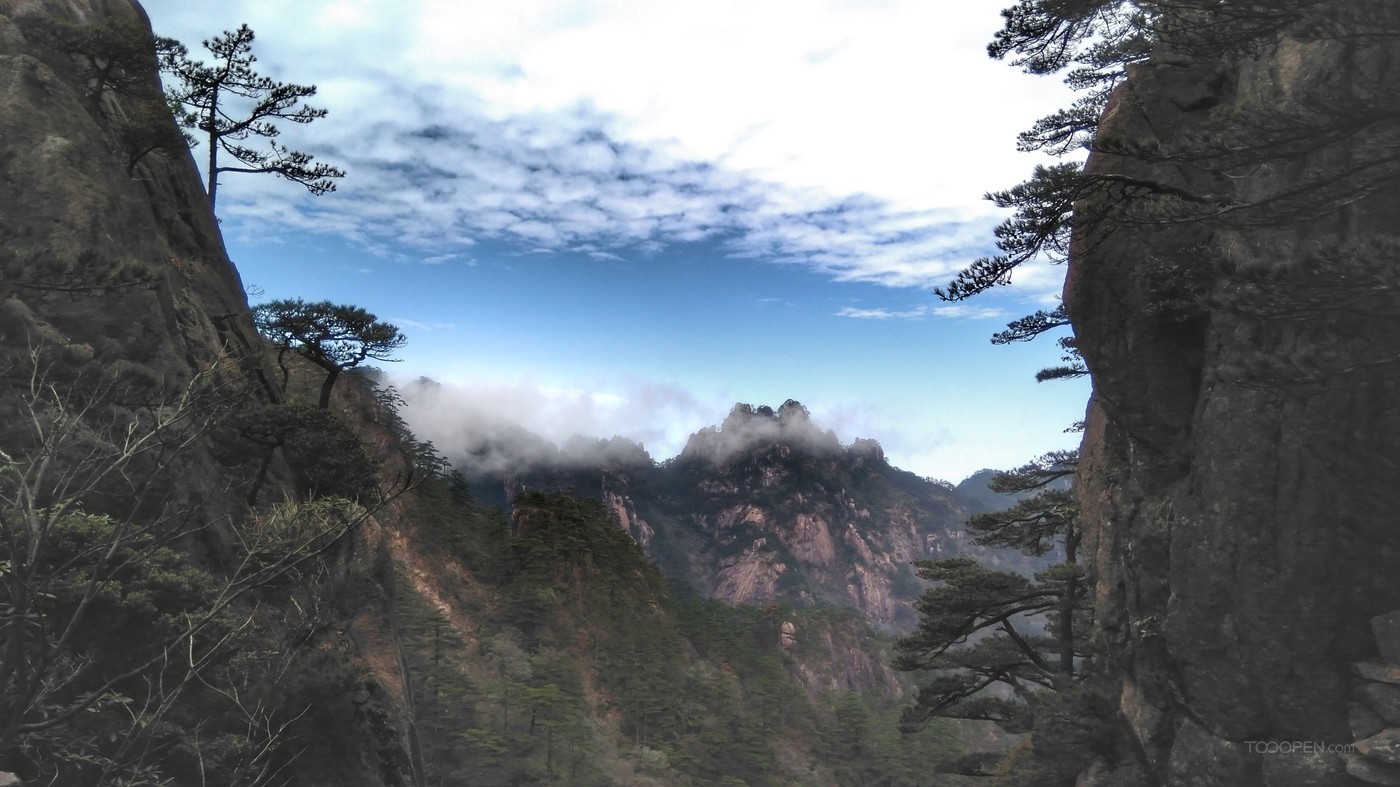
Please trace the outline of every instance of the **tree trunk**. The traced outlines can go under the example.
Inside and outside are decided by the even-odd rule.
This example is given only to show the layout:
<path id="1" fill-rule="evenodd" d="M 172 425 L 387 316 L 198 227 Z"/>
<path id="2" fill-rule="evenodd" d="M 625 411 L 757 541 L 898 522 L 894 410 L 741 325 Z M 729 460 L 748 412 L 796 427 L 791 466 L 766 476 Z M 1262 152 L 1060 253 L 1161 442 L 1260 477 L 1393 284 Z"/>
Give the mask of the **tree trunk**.
<path id="1" fill-rule="evenodd" d="M 211 99 L 211 105 L 208 117 L 210 125 L 208 145 L 209 149 L 208 156 L 208 186 L 207 190 L 211 208 L 215 205 L 218 173 L 217 164 L 218 137 L 216 133 L 217 107 L 218 94 L 216 89 Z"/>
<path id="2" fill-rule="evenodd" d="M 1072 684 L 1074 675 L 1074 640 L 1073 617 L 1080 592 L 1080 582 L 1076 577 L 1066 578 L 1064 592 L 1058 602 L 1059 619 L 1057 636 L 1059 649 L 1059 669 L 1066 687 Z M 1072 524 L 1068 527 L 1065 538 L 1066 565 L 1077 566 L 1077 551 L 1079 538 L 1076 526 Z"/>
<path id="3" fill-rule="evenodd" d="M 341 371 L 338 367 L 329 371 L 321 389 L 320 398 L 318 407 L 322 410 L 329 410 L 330 402 L 331 393 Z"/>

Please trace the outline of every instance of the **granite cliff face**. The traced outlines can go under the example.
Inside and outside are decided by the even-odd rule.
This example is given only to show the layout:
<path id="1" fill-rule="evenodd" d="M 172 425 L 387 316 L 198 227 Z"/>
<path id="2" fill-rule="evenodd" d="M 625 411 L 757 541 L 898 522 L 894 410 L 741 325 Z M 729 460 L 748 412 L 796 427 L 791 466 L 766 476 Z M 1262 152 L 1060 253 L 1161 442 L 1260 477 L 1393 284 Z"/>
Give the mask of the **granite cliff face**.
<path id="1" fill-rule="evenodd" d="M 188 151 L 150 153 L 135 160 L 120 134 L 124 120 L 161 95 L 152 59 L 145 82 L 94 96 L 77 59 L 29 39 L 35 23 L 148 26 L 143 10 L 132 1 L 0 2 L 0 215 L 0 363 L 10 376 L 41 368 L 66 382 L 100 387 L 127 405 L 174 401 L 198 374 L 214 382 L 224 403 L 269 401 L 275 392 L 260 381 L 262 344 L 253 327 L 238 274 L 227 257 L 214 218 Z M 228 473 L 211 448 L 192 453 L 183 464 L 188 482 L 173 486 L 177 492 L 211 488 Z M 210 524 L 237 514 L 238 503 L 231 499 L 224 504 L 200 507 Z M 168 114 L 151 123 L 178 138 Z M 227 522 L 206 532 L 214 540 Z"/>
<path id="2" fill-rule="evenodd" d="M 6 651 L 22 657 L 6 664 L 0 769 L 40 783 L 108 783 L 134 764 L 123 752 L 129 739 L 178 773 L 187 759 L 165 747 L 172 728 L 201 711 L 200 699 L 165 694 L 165 721 L 142 717 L 166 674 L 160 666 L 128 673 L 129 683 L 107 684 L 130 696 L 121 735 L 94 732 L 113 722 L 111 702 L 87 706 L 75 728 L 60 726 L 29 738 L 14 726 L 68 706 L 83 710 L 79 696 L 168 639 L 111 647 L 66 651 L 62 639 L 41 640 L 45 614 L 60 623 L 70 611 L 57 600 L 21 607 L 26 579 L 58 600 L 73 591 L 53 578 L 63 571 L 42 561 L 61 550 L 71 514 L 49 519 L 45 506 L 60 506 L 119 524 L 85 534 L 87 549 L 69 560 L 107 596 L 122 593 L 122 570 L 157 581 L 142 559 L 159 553 L 213 585 L 240 568 L 230 557 L 256 515 L 247 504 L 247 484 L 257 472 L 260 457 L 237 433 L 234 416 L 277 401 L 279 393 L 261 374 L 269 364 L 192 159 L 183 146 L 150 152 L 131 135 L 150 132 L 148 139 L 178 140 L 180 134 L 164 108 L 152 50 L 125 62 L 126 75 L 143 75 L 97 93 L 80 57 L 62 52 L 44 32 L 145 34 L 150 26 L 140 6 L 129 0 L 6 0 L 0 3 L 0 451 L 4 452 L 5 608 L 26 610 L 35 633 L 16 637 L 15 614 L 6 615 Z M 356 695 L 331 698 L 345 720 L 343 749 L 396 746 L 380 688 L 366 683 Z M 295 651 L 278 624 L 289 622 L 268 591 L 259 633 L 274 648 Z M 297 493 L 283 461 L 271 462 L 263 497 L 282 500 Z M 43 691 L 26 697 L 15 661 L 39 665 Z M 86 637 L 122 613 L 105 608 L 80 624 Z M 353 775 L 357 763 L 347 760 L 342 783 L 377 785 L 381 780 Z M 132 593 L 130 603 L 164 609 L 166 598 Z M 38 510 L 45 527 L 20 530 L 16 524 Z M 327 640 L 324 654 L 342 654 L 344 643 Z"/>
<path id="3" fill-rule="evenodd" d="M 64 3 L 11 0 L 0 7 L 0 83 L 6 109 L 0 119 L 4 166 L 0 186 L 0 203 L 24 208 L 0 213 L 0 242 L 5 248 L 3 290 L 6 301 L 25 300 L 42 303 L 42 319 L 70 342 L 89 345 L 97 362 L 121 359 L 150 363 L 163 372 L 163 356 L 192 368 L 217 356 L 258 346 L 240 279 L 224 251 L 216 224 L 189 152 L 148 154 L 131 166 L 129 153 L 114 136 L 114 123 L 137 101 L 160 97 L 153 71 L 148 85 L 123 95 L 105 94 L 96 111 L 71 58 L 29 42 L 22 31 L 26 20 L 41 17 L 75 24 L 148 23 L 138 4 L 78 0 Z M 99 310 L 106 322 L 89 319 Z M 25 319 L 12 310 L 9 319 Z M 101 297 L 101 310 L 92 306 Z"/>
<path id="4" fill-rule="evenodd" d="M 1391 152 L 1400 134 L 1394 110 L 1400 48 L 1394 35 L 1337 39 L 1286 36 L 1237 62 L 1163 56 L 1133 68 L 1100 122 L 1100 148 L 1089 160 L 1087 172 L 1156 182 L 1238 206 L 1192 222 L 1126 223 L 1081 244 L 1071 258 L 1064 299 L 1095 384 L 1076 483 L 1088 537 L 1086 543 L 1110 671 L 1121 679 L 1121 709 L 1139 747 L 1144 771 L 1126 779 L 1178 784 L 1343 784 L 1368 766 L 1341 752 L 1265 753 L 1259 742 L 1306 741 L 1340 745 L 1356 740 L 1357 682 L 1347 663 L 1375 657 L 1370 618 L 1400 606 L 1396 572 L 1400 535 L 1393 523 L 1400 497 L 1395 447 L 1400 441 L 1399 301 L 1394 284 L 1400 194 Z M 1305 143 L 1279 147 L 1238 168 L 1122 152 L 1179 149 L 1239 116 L 1258 118 L 1257 142 L 1282 127 Z M 1346 120 L 1346 113 L 1389 106 Z"/>
<path id="5" fill-rule="evenodd" d="M 682 578 L 706 596 L 737 604 L 784 602 L 800 607 L 834 606 L 857 610 L 882 629 L 906 629 L 917 618 L 909 603 L 923 591 L 909 564 L 914 559 L 969 555 L 1010 568 L 1030 570 L 1030 562 L 1018 553 L 975 546 L 962 527 L 969 513 L 969 505 L 952 490 L 889 465 L 877 441 L 860 439 L 844 447 L 832 431 L 820 429 L 800 403 L 790 400 L 777 408 L 737 403 L 721 424 L 695 432 L 679 456 L 658 465 L 638 446 L 621 439 L 570 444 L 549 458 L 500 474 L 486 472 L 474 477 L 478 497 L 505 508 L 522 489 L 564 490 L 600 499 L 618 522 L 670 576 Z M 460 459 L 470 475 L 473 456 Z"/>
<path id="6" fill-rule="evenodd" d="M 709 544 L 689 554 L 688 575 L 710 595 L 736 604 L 781 599 L 805 606 L 821 602 L 858 609 L 879 626 L 902 629 L 916 619 L 907 602 L 921 589 L 908 564 L 915 558 L 951 556 L 975 549 L 960 526 L 967 513 L 947 489 L 889 466 L 878 443 L 865 439 L 843 447 L 833 433 L 819 429 L 799 402 L 789 401 L 777 409 L 737 404 L 721 425 L 698 431 L 666 469 L 676 480 L 668 514 Z"/>

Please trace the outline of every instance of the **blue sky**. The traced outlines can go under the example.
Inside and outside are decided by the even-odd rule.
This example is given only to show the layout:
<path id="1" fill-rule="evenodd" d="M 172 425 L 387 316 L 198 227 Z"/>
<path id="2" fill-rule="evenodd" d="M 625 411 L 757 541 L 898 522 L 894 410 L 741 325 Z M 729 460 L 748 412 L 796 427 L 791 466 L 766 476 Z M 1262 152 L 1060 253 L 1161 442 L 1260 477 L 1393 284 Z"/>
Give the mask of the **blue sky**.
<path id="1" fill-rule="evenodd" d="M 994 348 L 987 338 L 1010 318 L 1054 304 L 1061 270 L 1031 269 L 1011 287 L 964 305 L 941 304 L 929 291 L 989 246 L 998 215 L 980 195 L 1021 181 L 1038 160 L 1015 151 L 1015 134 L 1066 100 L 1055 80 L 1029 78 L 984 56 L 1000 2 L 955 11 L 924 2 L 626 2 L 302 0 L 294 5 L 256 0 L 144 0 L 156 32 L 182 39 L 200 56 L 199 40 L 246 22 L 257 32 L 258 67 L 274 78 L 318 85 L 326 120 L 284 128 L 283 142 L 349 170 L 335 194 L 312 198 L 297 185 L 262 176 L 228 175 L 221 181 L 219 210 L 229 250 L 245 281 L 265 295 L 353 302 L 401 325 L 411 342 L 390 372 L 405 379 L 426 375 L 447 384 L 433 401 L 410 399 L 409 422 L 445 450 L 490 419 L 508 419 L 558 441 L 573 433 L 637 438 L 659 459 L 674 455 L 690 432 L 720 421 L 734 401 L 773 405 L 795 397 L 844 440 L 878 438 L 893 463 L 921 474 L 956 480 L 984 466 L 1009 466 L 1078 441 L 1063 428 L 1083 415 L 1086 383 L 1036 384 L 1032 373 L 1058 359 L 1052 342 Z"/>

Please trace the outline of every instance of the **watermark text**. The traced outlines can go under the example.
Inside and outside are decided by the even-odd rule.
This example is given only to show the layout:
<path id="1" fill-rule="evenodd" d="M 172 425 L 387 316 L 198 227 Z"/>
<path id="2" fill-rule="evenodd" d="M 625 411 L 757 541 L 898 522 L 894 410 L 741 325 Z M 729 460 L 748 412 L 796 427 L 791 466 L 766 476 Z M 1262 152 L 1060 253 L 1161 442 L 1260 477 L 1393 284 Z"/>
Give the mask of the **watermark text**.
<path id="1" fill-rule="evenodd" d="M 1329 744 L 1318 741 L 1244 741 L 1248 751 L 1257 754 L 1312 754 L 1335 753 L 1357 753 L 1356 744 Z"/>

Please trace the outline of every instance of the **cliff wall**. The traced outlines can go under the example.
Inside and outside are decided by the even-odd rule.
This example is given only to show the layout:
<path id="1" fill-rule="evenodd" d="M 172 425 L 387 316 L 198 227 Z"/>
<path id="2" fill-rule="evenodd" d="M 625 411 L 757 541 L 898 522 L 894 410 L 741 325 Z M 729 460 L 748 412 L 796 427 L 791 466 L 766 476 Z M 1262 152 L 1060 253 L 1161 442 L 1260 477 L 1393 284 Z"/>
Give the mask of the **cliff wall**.
<path id="1" fill-rule="evenodd" d="M 229 576 L 247 577 L 248 564 L 231 558 L 259 520 L 246 501 L 264 452 L 239 436 L 237 416 L 279 399 L 261 371 L 268 366 L 238 274 L 228 258 L 198 172 L 161 97 L 154 51 L 126 50 L 122 89 L 95 91 L 83 57 L 55 48 L 56 36 L 123 34 L 140 41 L 150 26 L 142 8 L 130 0 L 0 0 L 0 458 L 4 464 L 4 606 L 24 603 L 21 575 L 49 594 L 28 606 L 31 618 L 61 626 L 83 615 L 66 605 L 90 577 L 105 601 L 128 583 L 159 583 L 174 566 L 213 585 Z M 93 605 L 68 649 L 8 625 L 0 635 L 11 654 L 30 646 L 32 673 L 4 669 L 0 782 L 17 775 L 34 783 L 109 783 L 151 757 L 162 772 L 189 773 L 197 753 L 230 782 L 251 783 L 238 753 L 259 740 L 255 731 L 198 749 L 200 733 L 241 716 L 181 682 L 163 660 L 116 690 L 142 699 L 88 705 L 77 722 L 32 734 L 11 724 L 82 707 L 74 698 L 168 641 L 169 629 L 139 629 L 149 610 L 179 609 L 180 595 L 134 591 L 116 608 Z M 247 604 L 242 659 L 262 646 L 302 666 L 319 657 L 296 691 L 318 685 L 336 690 L 290 713 L 317 733 L 295 733 L 306 764 L 342 784 L 396 783 L 365 763 L 396 761 L 395 718 L 381 686 L 361 680 L 338 661 L 354 649 L 333 632 L 319 639 L 311 660 L 301 650 L 323 611 L 298 618 L 292 592 L 318 598 L 332 582 L 308 582 L 301 590 L 263 581 L 257 603 Z M 62 562 L 71 522 L 49 510 L 106 514 L 118 525 L 84 532 L 83 550 Z M 285 463 L 277 461 L 264 479 L 262 500 L 283 501 L 297 492 Z M 365 549 L 354 565 L 332 559 L 339 576 L 367 576 Z M 283 683 L 265 713 L 281 715 L 296 701 Z M 282 758 L 280 731 L 258 757 Z M 210 643 L 194 634 L 180 643 L 193 654 Z M 29 552 L 19 571 L 11 561 L 17 540 Z M 138 632 L 103 638 L 108 623 Z M 20 676 L 44 686 L 35 701 Z M 224 674 L 209 668 L 200 679 L 218 682 Z M 150 140 L 166 140 L 170 147 L 147 151 Z M 65 585 L 69 567 L 83 579 Z"/>
<path id="2" fill-rule="evenodd" d="M 1352 755 L 1326 750 L 1362 737 L 1350 722 L 1358 713 L 1348 662 L 1375 657 L 1370 618 L 1400 605 L 1395 569 L 1400 553 L 1400 479 L 1393 447 L 1400 442 L 1400 300 L 1394 287 L 1400 191 L 1390 159 L 1400 134 L 1393 109 L 1400 54 L 1395 37 L 1322 38 L 1289 36 L 1238 62 L 1163 56 L 1133 68 L 1100 122 L 1100 143 L 1085 169 L 1090 175 L 1133 178 L 1208 196 L 1216 208 L 1188 220 L 1142 218 L 1080 232 L 1065 286 L 1065 302 L 1094 382 L 1077 482 L 1095 586 L 1095 605 L 1111 672 L 1122 680 L 1121 710 L 1141 751 L 1142 778 L 1170 784 L 1345 784 L 1362 770 Z M 1323 745 L 1284 755 L 1259 744 L 1298 741 Z M 1169 155 L 1187 149 L 1212 151 L 1198 158 Z M 1238 167 L 1223 156 L 1246 151 Z"/>
<path id="3" fill-rule="evenodd" d="M 201 412 L 267 401 L 276 394 L 261 380 L 262 352 L 238 274 L 225 253 L 216 222 L 188 150 L 182 146 L 138 156 L 131 132 L 153 132 L 178 141 L 179 134 L 162 100 L 152 52 L 145 63 L 132 64 L 146 79 L 95 95 L 81 58 L 47 45 L 36 31 L 67 25 L 149 27 L 142 8 L 129 0 L 54 2 L 0 1 L 0 271 L 0 364 L 14 404 L 32 395 L 35 381 L 61 382 L 63 390 L 82 391 L 89 417 L 104 407 L 110 419 L 132 418 L 190 395 L 193 379 L 201 377 Z M 181 461 L 183 480 L 171 483 L 171 495 L 204 495 L 231 475 L 218 446 L 210 442 Z M 197 505 L 205 525 L 237 515 L 239 496 L 227 491 L 224 499 Z M 216 542 L 225 527 L 205 531 Z"/>
<path id="4" fill-rule="evenodd" d="M 135 162 L 118 136 L 119 127 L 144 102 L 161 97 L 154 72 L 146 85 L 118 94 L 107 92 L 95 107 L 75 59 L 27 39 L 25 22 L 39 17 L 75 24 L 129 23 L 149 26 L 143 10 L 132 0 L 56 2 L 9 0 L 0 3 L 0 94 L 5 110 L 0 116 L 0 204 L 11 206 L 0 214 L 1 284 L 4 299 L 29 302 L 33 315 L 68 342 L 90 344 L 96 360 L 144 360 L 167 372 L 167 362 L 193 369 L 219 356 L 258 346 L 241 283 L 224 250 L 216 222 L 188 149 L 147 154 Z M 16 326 L 6 332 L 7 342 L 18 337 Z M 99 311 L 111 322 L 90 319 Z"/>

